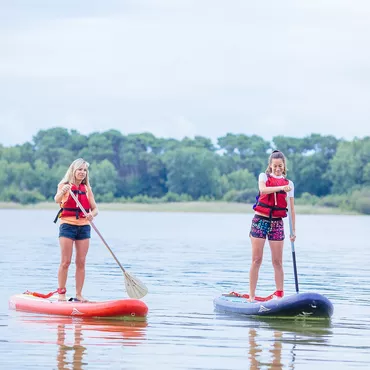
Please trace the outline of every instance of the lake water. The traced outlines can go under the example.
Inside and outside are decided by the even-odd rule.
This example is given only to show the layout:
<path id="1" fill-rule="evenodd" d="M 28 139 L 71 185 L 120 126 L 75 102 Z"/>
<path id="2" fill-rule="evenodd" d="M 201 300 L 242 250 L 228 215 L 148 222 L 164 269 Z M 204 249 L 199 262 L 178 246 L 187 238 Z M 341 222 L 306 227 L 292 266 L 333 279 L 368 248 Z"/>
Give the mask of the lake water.
<path id="1" fill-rule="evenodd" d="M 149 293 L 144 299 L 149 308 L 147 322 L 139 324 L 111 323 L 34 315 L 8 310 L 8 300 L 11 295 L 30 290 L 47 293 L 57 286 L 56 276 L 59 263 L 58 227 L 52 222 L 56 212 L 37 210 L 0 210 L 0 294 L 0 369 L 197 369 L 327 369 L 367 369 L 370 362 L 370 247 L 367 236 L 370 218 L 365 216 L 328 216 L 298 215 L 296 249 L 300 291 L 320 293 L 328 297 L 334 305 L 334 314 L 330 322 L 319 322 L 280 320 L 267 321 L 225 315 L 214 312 L 213 297 L 232 290 L 247 293 L 248 273 L 251 255 L 248 234 L 252 215 L 230 214 L 142 213 L 102 211 L 95 223 L 124 267 L 148 285 Z M 93 230 L 93 236 L 87 262 L 87 275 L 83 294 L 91 300 L 112 299 L 126 297 L 123 274 L 110 254 Z M 273 274 L 269 249 L 266 245 L 257 294 L 267 295 L 274 291 Z M 290 243 L 286 242 L 284 258 L 286 295 L 295 293 Z M 74 266 L 72 263 L 67 288 L 71 293 L 74 289 Z"/>

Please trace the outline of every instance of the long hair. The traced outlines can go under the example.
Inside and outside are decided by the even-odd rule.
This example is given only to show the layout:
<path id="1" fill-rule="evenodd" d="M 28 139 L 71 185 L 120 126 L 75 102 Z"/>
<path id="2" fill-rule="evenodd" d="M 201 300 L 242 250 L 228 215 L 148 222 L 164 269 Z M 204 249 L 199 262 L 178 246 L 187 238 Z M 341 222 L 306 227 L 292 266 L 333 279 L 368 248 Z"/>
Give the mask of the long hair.
<path id="1" fill-rule="evenodd" d="M 286 158 L 284 154 L 280 151 L 278 150 L 274 150 L 271 154 L 268 161 L 268 165 L 265 172 L 267 174 L 271 174 L 271 170 L 272 160 L 275 159 L 282 159 L 284 165 L 283 174 L 285 177 L 287 172 Z"/>
<path id="2" fill-rule="evenodd" d="M 63 178 L 60 182 L 59 184 L 71 183 L 75 183 L 75 171 L 85 164 L 87 169 L 87 173 L 85 178 L 82 182 L 82 184 L 84 184 L 90 187 L 89 176 L 89 172 L 88 167 L 89 169 L 89 163 L 83 159 L 82 158 L 78 158 L 72 162 L 65 174 Z"/>

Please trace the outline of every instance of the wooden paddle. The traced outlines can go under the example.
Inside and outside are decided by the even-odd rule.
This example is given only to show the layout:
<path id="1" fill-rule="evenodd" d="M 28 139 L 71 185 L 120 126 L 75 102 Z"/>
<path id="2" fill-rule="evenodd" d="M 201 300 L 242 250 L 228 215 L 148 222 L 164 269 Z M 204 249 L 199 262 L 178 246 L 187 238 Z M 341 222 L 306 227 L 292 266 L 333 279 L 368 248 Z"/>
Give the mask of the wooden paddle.
<path id="1" fill-rule="evenodd" d="M 137 278 L 128 273 L 123 267 L 101 234 L 93 222 L 94 221 L 89 221 L 92 227 L 98 235 L 117 263 L 121 269 L 124 275 L 125 279 L 125 285 L 127 293 L 129 297 L 139 299 L 145 296 L 148 292 L 148 290 L 144 283 L 143 283 Z M 72 197 L 84 215 L 87 216 L 87 212 L 82 206 L 75 194 L 70 190 L 69 192 Z"/>

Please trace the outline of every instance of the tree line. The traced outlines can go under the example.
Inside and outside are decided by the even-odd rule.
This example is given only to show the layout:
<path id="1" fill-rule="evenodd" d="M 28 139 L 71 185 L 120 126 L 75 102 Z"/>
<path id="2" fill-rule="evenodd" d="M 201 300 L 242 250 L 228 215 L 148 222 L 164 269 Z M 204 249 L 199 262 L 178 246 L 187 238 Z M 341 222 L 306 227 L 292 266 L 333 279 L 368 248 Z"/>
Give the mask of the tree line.
<path id="1" fill-rule="evenodd" d="M 37 132 L 31 142 L 8 147 L 0 145 L 0 201 L 21 203 L 25 204 L 52 200 L 58 183 L 73 160 L 80 157 L 90 162 L 90 178 L 97 200 L 107 202 L 139 201 L 144 202 L 163 201 L 214 200 L 253 202 L 257 193 L 257 180 L 259 173 L 265 171 L 269 153 L 274 149 L 279 149 L 286 155 L 288 162 L 288 176 L 295 184 L 295 196 L 303 202 L 352 208 L 364 213 L 370 213 L 370 137 L 348 141 L 329 135 L 312 134 L 302 138 L 275 135 L 271 142 L 259 136 L 229 133 L 213 142 L 210 138 L 199 136 L 178 140 L 171 138 L 158 138 L 149 133 L 123 135 L 120 131 L 112 130 L 84 135 L 75 130 L 58 127 Z"/>

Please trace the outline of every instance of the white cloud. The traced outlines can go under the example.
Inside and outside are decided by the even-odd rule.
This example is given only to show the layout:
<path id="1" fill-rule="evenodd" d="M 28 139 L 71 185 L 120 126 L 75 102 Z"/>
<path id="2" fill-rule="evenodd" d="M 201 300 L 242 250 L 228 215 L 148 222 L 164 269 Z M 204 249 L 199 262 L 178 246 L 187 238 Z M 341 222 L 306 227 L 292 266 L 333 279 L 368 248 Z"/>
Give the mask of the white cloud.
<path id="1" fill-rule="evenodd" d="M 214 138 L 230 132 L 257 134 L 267 138 L 288 132 L 293 136 L 302 136 L 315 132 L 348 138 L 369 135 L 370 55 L 368 47 L 370 36 L 370 3 L 363 0 L 355 3 L 345 0 L 268 2 L 206 0 L 202 1 L 145 0 L 124 2 L 118 1 L 91 1 L 88 8 L 68 0 L 56 10 L 48 8 L 36 13 L 32 7 L 18 7 L 17 15 L 26 22 L 17 23 L 15 17 L 6 21 L 7 32 L 0 33 L 0 128 L 2 132 L 0 143 L 10 145 L 30 140 L 37 130 L 62 125 L 69 128 L 73 126 L 82 133 L 115 128 L 125 133 L 145 130 L 161 136 L 171 137 L 201 135 Z M 3 129 L 9 120 L 23 129 L 10 132 Z M 11 12 L 12 7 L 8 4 L 6 9 Z"/>
<path id="2" fill-rule="evenodd" d="M 30 141 L 35 133 L 35 129 L 29 126 L 22 116 L 13 111 L 4 111 L 6 110 L 0 112 L 0 144 L 7 146 L 18 144 L 26 141 Z"/>

